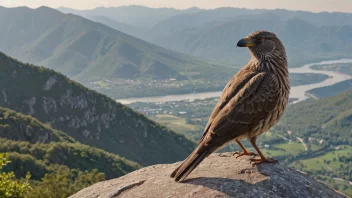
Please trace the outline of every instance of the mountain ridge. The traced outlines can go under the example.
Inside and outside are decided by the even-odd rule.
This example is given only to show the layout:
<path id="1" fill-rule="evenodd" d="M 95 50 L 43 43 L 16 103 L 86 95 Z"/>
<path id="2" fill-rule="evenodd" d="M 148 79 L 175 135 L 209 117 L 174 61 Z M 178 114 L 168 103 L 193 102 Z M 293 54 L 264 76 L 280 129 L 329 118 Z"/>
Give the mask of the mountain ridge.
<path id="1" fill-rule="evenodd" d="M 36 9 L 18 8 L 8 8 L 0 13 L 0 24 L 2 24 L 0 34 L 6 42 L 0 45 L 0 49 L 8 54 L 26 62 L 43 65 L 63 73 L 74 79 L 89 85 L 90 82 L 104 78 L 142 78 L 167 79 L 175 77 L 182 78 L 189 78 L 188 72 L 198 71 L 200 68 L 208 73 L 212 70 L 216 69 L 225 74 L 229 70 L 226 65 L 213 62 L 207 62 L 194 57 L 177 52 L 171 51 L 126 34 L 99 23 L 94 22 L 82 17 L 70 14 L 63 14 L 56 10 L 46 7 L 41 7 Z M 170 71 L 166 73 L 157 73 L 160 68 Z M 26 27 L 26 32 L 17 31 Z M 7 20 L 10 16 L 12 20 Z"/>
<path id="2" fill-rule="evenodd" d="M 4 54 L 0 53 L 0 89 L 2 94 L 0 98 L 0 106 L 8 108 L 32 116 L 45 123 L 49 123 L 54 129 L 58 129 L 68 134 L 81 143 L 94 146 L 119 155 L 128 159 L 144 165 L 169 162 L 184 158 L 195 145 L 183 136 L 178 135 L 162 126 L 159 125 L 127 107 L 116 102 L 108 97 L 86 88 L 79 84 L 52 70 L 21 63 L 8 57 Z"/>

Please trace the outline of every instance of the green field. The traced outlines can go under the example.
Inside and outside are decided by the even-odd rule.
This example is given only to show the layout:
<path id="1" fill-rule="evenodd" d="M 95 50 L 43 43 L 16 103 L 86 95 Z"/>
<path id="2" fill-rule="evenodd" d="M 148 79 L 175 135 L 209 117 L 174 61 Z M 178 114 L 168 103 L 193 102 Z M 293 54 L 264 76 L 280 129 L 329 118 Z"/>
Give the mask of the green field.
<path id="1" fill-rule="evenodd" d="M 274 158 L 277 157 L 281 157 L 289 155 L 291 155 L 295 156 L 303 152 L 305 152 L 305 149 L 303 145 L 299 142 L 290 141 L 290 142 L 278 144 L 270 145 L 270 147 L 268 148 L 262 148 L 262 152 L 263 151 L 265 155 L 270 156 Z"/>
<path id="2" fill-rule="evenodd" d="M 177 132 L 183 134 L 187 132 L 189 133 L 193 131 L 196 131 L 200 129 L 199 126 L 187 123 L 187 119 L 179 117 L 172 115 L 163 114 L 159 114 L 155 116 L 155 120 L 159 123 L 160 123 Z"/>
<path id="3" fill-rule="evenodd" d="M 331 151 L 326 153 L 320 156 L 304 160 L 300 160 L 300 162 L 304 165 L 305 169 L 309 171 L 324 170 L 329 171 L 333 171 L 340 168 L 341 164 L 344 162 L 340 162 L 338 158 L 343 156 L 347 157 L 352 156 L 352 147 L 350 146 L 340 146 L 341 150 Z"/>

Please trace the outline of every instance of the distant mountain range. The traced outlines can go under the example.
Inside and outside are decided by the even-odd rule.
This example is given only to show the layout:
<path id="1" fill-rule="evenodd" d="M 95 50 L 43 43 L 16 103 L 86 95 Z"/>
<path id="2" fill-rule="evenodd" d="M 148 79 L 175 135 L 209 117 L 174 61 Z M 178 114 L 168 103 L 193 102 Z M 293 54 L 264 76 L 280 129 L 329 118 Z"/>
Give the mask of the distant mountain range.
<path id="1" fill-rule="evenodd" d="M 12 8 L 8 8 L 0 7 L 0 37 L 4 41 L 0 43 L 0 50 L 22 61 L 46 66 L 60 72 L 74 79 L 87 85 L 92 81 L 110 78 L 135 79 L 139 78 L 150 79 L 167 79 L 171 78 L 184 79 L 190 78 L 191 74 L 195 72 L 204 71 L 201 75 L 208 75 L 216 71 L 225 75 L 231 70 L 222 64 L 206 61 L 162 48 L 113 29 L 101 24 L 93 22 L 84 18 L 70 14 L 66 15 L 56 10 L 46 7 L 41 7 L 37 9 L 32 9 L 24 7 Z"/>
<path id="2" fill-rule="evenodd" d="M 277 10 L 270 10 L 260 9 L 254 10 L 235 8 L 220 8 L 211 10 L 197 10 L 196 12 L 186 13 L 179 12 L 177 15 L 167 18 L 146 29 L 136 29 L 136 24 L 130 23 L 116 15 L 100 13 L 100 16 L 107 17 L 116 21 L 115 23 L 105 20 L 98 21 L 109 26 L 166 48 L 175 50 L 180 52 L 215 60 L 244 65 L 248 59 L 249 55 L 243 51 L 236 50 L 236 41 L 253 31 L 260 29 L 272 31 L 278 34 L 285 44 L 288 52 L 290 66 L 296 67 L 305 63 L 328 59 L 336 59 L 344 57 L 350 57 L 351 46 L 352 40 L 350 36 L 352 32 L 352 14 L 348 13 L 327 13 L 329 12 L 316 13 L 301 11 Z M 94 10 L 82 11 L 70 11 L 80 15 L 98 15 Z M 117 21 L 126 23 L 129 28 L 119 26 L 115 24 Z M 155 12 L 158 10 L 151 8 L 143 8 L 151 12 Z M 109 8 L 109 10 L 118 9 L 123 9 L 123 7 L 118 8 Z M 141 18 L 137 13 L 133 16 Z M 130 10 L 134 7 L 129 7 Z"/>
<path id="3" fill-rule="evenodd" d="M 78 142 L 99 148 L 136 162 L 142 165 L 147 165 L 161 163 L 172 162 L 183 159 L 193 148 L 195 144 L 182 136 L 178 135 L 128 108 L 103 95 L 88 89 L 79 84 L 52 70 L 22 63 L 0 53 L 0 107 L 5 107 L 24 114 L 33 116 L 41 122 L 49 125 L 53 128 L 61 131 L 72 137 Z M 11 140 L 33 142 L 32 137 L 21 137 L 24 136 L 30 136 L 35 128 L 24 128 L 22 134 L 18 133 L 18 137 L 10 138 Z M 59 139 L 49 129 L 45 129 L 35 131 L 39 134 L 41 130 L 42 135 L 36 139 L 40 142 L 43 138 L 50 139 Z M 7 135 L 5 132 L 6 138 L 11 137 L 11 133 Z M 21 127 L 21 123 L 15 126 Z"/>
<path id="4" fill-rule="evenodd" d="M 130 5 L 132 6 L 110 7 L 100 7 L 90 10 L 76 10 L 69 8 L 61 7 L 57 9 L 64 13 L 69 13 L 86 16 L 103 16 L 123 23 L 141 27 L 152 27 L 158 23 L 162 21 L 170 18 L 177 15 L 182 14 L 188 14 L 195 13 L 201 10 L 201 9 L 195 7 L 184 10 L 179 10 L 171 8 L 150 8 L 142 6 Z"/>
<path id="5" fill-rule="evenodd" d="M 306 63 L 327 59 L 336 59 L 352 56 L 348 52 L 352 50 L 352 38 L 349 36 L 352 32 L 352 26 L 327 26 L 321 27 L 311 24 L 304 20 L 297 18 L 289 19 L 285 21 L 281 19 L 279 15 L 270 12 L 257 15 L 242 16 L 232 19 L 224 19 L 221 21 L 207 23 L 196 27 L 190 27 L 174 29 L 172 33 L 164 35 L 160 35 L 152 39 L 152 42 L 167 48 L 197 56 L 205 57 L 226 62 L 234 62 L 242 64 L 246 63 L 250 55 L 245 51 L 236 49 L 237 40 L 256 30 L 264 29 L 270 31 L 275 32 L 284 43 L 286 48 L 290 67 L 294 67 L 301 66 Z M 166 26 L 169 26 L 170 22 L 165 21 Z M 164 30 L 167 27 L 157 27 Z"/>
<path id="6" fill-rule="evenodd" d="M 43 7 L 32 9 L 24 7 L 12 8 L 0 7 L 0 37 L 4 40 L 0 44 L 0 50 L 22 61 L 42 65 L 63 73 L 72 79 L 113 98 L 152 96 L 221 90 L 229 79 L 249 60 L 248 50 L 235 48 L 237 40 L 255 29 L 266 29 L 276 31 L 284 41 L 287 47 L 290 66 L 298 66 L 304 63 L 326 59 L 334 59 L 351 56 L 348 52 L 352 50 L 351 40 L 348 35 L 352 30 L 349 25 L 343 28 L 325 27 L 317 27 L 297 18 L 285 20 L 279 19 L 283 11 L 253 10 L 229 8 L 210 10 L 191 9 L 187 11 L 173 10 L 171 14 L 162 14 L 169 9 L 155 9 L 130 6 L 132 7 L 106 8 L 99 8 L 100 12 L 65 10 L 88 17 L 87 19 L 71 14 L 64 14 L 51 8 Z M 152 12 L 159 16 L 160 21 L 154 21 L 155 26 L 147 27 L 139 26 L 126 19 L 118 22 L 119 15 L 113 16 L 115 9 L 120 10 L 122 15 L 124 9 L 130 10 L 124 14 L 131 13 L 133 9 L 142 9 L 147 11 L 133 14 L 138 20 L 146 13 Z M 154 43 L 152 44 L 134 37 L 140 37 Z M 293 84 L 301 84 L 294 82 L 296 78 L 292 78 Z M 151 21 L 156 19 L 143 17 Z M 103 16 L 97 14 L 111 13 Z M 134 36 L 123 33 L 117 30 L 123 31 Z M 169 48 L 180 52 L 164 49 Z M 194 55 L 199 57 L 190 56 L 184 53 Z"/>

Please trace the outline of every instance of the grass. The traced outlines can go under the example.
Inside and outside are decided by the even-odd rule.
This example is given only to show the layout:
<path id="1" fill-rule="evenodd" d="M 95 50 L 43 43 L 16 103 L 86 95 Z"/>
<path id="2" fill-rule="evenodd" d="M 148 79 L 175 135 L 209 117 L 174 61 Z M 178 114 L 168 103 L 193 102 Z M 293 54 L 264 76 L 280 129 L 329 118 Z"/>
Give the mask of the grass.
<path id="1" fill-rule="evenodd" d="M 289 155 L 293 155 L 295 156 L 299 154 L 300 153 L 305 152 L 304 146 L 300 143 L 298 142 L 290 141 L 290 142 L 272 145 L 269 145 L 272 147 L 260 149 L 265 153 L 263 154 L 276 158 L 274 157 L 279 157 Z"/>
<path id="2" fill-rule="evenodd" d="M 310 144 L 310 151 L 316 151 L 322 148 L 322 146 L 314 144 Z"/>
<path id="3" fill-rule="evenodd" d="M 96 81 L 95 83 L 101 87 L 104 88 L 104 87 L 108 87 L 109 85 L 106 81 L 102 80 L 103 81 Z"/>
<path id="4" fill-rule="evenodd" d="M 274 146 L 277 148 L 279 148 L 284 150 L 289 153 L 293 155 L 297 155 L 302 152 L 305 152 L 305 148 L 304 147 L 301 143 L 297 142 L 296 142 L 290 141 L 292 142 L 289 142 L 285 144 L 279 144 Z"/>
<path id="5" fill-rule="evenodd" d="M 155 121 L 156 121 L 179 133 L 183 133 L 192 131 L 196 131 L 200 129 L 199 128 L 197 125 L 189 124 L 188 124 L 186 119 L 185 118 L 181 118 L 173 115 L 161 114 L 159 114 L 155 116 Z"/>
<path id="6" fill-rule="evenodd" d="M 343 148 L 339 150 L 333 151 L 328 152 L 320 156 L 304 160 L 300 160 L 306 168 L 304 169 L 312 171 L 321 170 L 326 170 L 331 171 L 335 169 L 340 167 L 341 162 L 337 161 L 339 160 L 334 161 L 334 158 L 338 158 L 338 156 L 351 156 L 352 154 L 352 147 L 350 146 L 342 146 Z M 331 161 L 328 165 L 327 161 Z"/>

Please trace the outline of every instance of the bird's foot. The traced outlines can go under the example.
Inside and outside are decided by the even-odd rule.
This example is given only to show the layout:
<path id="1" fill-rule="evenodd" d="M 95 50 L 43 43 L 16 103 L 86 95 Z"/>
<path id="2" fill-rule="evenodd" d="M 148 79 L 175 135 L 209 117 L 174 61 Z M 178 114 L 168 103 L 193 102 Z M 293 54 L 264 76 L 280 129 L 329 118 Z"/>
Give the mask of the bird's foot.
<path id="1" fill-rule="evenodd" d="M 270 158 L 264 158 L 266 159 L 259 158 L 261 159 L 253 158 L 251 160 L 250 158 L 250 162 L 253 166 L 263 163 L 278 163 L 278 161 L 274 159 Z"/>
<path id="2" fill-rule="evenodd" d="M 236 159 L 240 157 L 245 155 L 256 156 L 257 154 L 253 152 L 247 152 L 249 151 L 243 152 L 241 152 L 237 151 L 233 153 L 233 157 L 234 156 L 237 154 L 239 156 L 236 156 Z"/>

